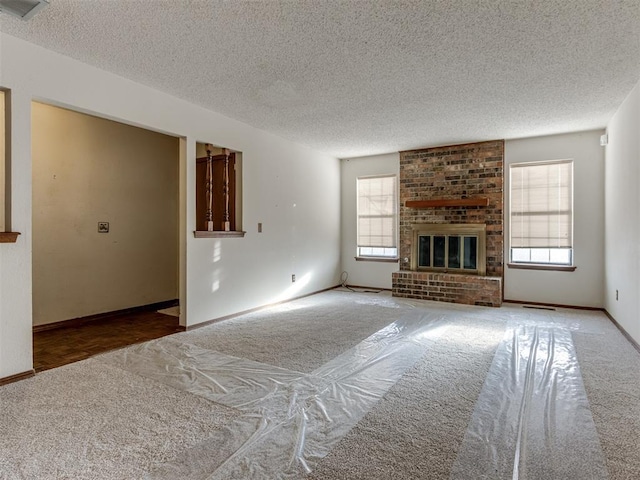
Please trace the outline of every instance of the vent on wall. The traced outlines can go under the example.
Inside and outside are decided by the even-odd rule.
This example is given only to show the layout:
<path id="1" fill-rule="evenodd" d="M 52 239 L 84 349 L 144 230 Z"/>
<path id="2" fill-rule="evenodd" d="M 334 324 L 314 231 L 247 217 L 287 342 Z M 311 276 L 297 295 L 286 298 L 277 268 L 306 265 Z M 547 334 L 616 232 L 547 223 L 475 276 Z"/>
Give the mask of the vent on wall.
<path id="1" fill-rule="evenodd" d="M 9 14 L 20 18 L 24 20 L 28 20 L 38 12 L 49 4 L 49 0 L 0 0 L 0 12 Z"/>
<path id="2" fill-rule="evenodd" d="M 543 306 L 535 305 L 523 305 L 523 308 L 531 309 L 548 310 L 552 311 L 556 311 L 556 308 L 552 307 Z"/>

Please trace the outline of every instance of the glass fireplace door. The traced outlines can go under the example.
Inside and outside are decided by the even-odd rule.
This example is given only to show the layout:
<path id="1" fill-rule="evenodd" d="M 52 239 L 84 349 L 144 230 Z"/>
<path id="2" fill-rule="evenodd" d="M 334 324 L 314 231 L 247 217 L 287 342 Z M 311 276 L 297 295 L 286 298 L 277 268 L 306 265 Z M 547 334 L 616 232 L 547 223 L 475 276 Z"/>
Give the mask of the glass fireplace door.
<path id="1" fill-rule="evenodd" d="M 418 269 L 442 270 L 444 271 L 451 270 L 470 273 L 478 272 L 478 237 L 473 235 L 418 235 Z"/>

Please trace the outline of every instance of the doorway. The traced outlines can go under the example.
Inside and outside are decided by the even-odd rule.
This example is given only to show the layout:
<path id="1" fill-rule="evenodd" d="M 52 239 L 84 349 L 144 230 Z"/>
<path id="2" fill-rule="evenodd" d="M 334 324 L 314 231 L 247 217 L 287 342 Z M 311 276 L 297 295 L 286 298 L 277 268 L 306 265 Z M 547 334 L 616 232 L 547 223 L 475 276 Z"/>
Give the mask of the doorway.
<path id="1" fill-rule="evenodd" d="M 156 310 L 177 304 L 180 295 L 179 274 L 179 178 L 181 141 L 175 137 L 43 103 L 32 102 L 33 250 L 33 326 L 38 338 L 34 340 L 34 365 L 43 365 L 37 355 L 45 356 L 41 347 L 43 337 L 49 337 L 49 353 L 68 351 L 73 346 L 79 347 L 78 360 L 94 354 L 96 346 L 122 346 L 122 342 L 142 341 L 139 330 L 161 332 L 153 323 L 161 324 L 163 316 L 169 331 L 179 329 L 179 317 L 155 314 Z M 72 328 L 56 338 L 52 331 Z M 61 343 L 78 335 L 67 348 Z"/>

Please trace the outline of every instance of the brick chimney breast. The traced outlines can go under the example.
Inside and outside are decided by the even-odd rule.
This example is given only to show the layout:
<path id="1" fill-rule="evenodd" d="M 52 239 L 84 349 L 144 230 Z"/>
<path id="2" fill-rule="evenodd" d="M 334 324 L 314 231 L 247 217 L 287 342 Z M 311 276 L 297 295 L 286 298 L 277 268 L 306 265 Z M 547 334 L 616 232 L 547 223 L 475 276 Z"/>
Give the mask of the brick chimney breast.
<path id="1" fill-rule="evenodd" d="M 504 237 L 503 200 L 504 140 L 448 146 L 400 152 L 400 262 L 401 270 L 393 274 L 393 295 L 469 304 L 499 306 L 502 300 L 503 254 Z M 415 272 L 410 270 L 412 259 L 413 226 L 417 224 L 486 224 L 486 276 L 436 272 Z M 446 200 L 480 198 L 488 198 L 488 206 L 455 206 L 420 208 L 405 207 L 405 202 L 420 200 Z"/>

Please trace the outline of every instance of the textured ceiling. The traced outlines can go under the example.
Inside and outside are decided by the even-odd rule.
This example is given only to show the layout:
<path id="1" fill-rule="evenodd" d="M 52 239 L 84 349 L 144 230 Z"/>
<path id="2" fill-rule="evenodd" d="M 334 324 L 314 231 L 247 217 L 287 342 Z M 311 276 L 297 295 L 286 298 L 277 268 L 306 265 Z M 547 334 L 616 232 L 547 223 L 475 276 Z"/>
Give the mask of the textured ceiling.
<path id="1" fill-rule="evenodd" d="M 469 141 L 530 136 L 603 127 L 640 77 L 640 0 L 559 0 L 325 1 L 88 0 L 51 0 L 51 5 L 27 23 L 1 14 L 0 30 L 166 92 L 257 127 L 341 158 Z"/>

